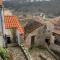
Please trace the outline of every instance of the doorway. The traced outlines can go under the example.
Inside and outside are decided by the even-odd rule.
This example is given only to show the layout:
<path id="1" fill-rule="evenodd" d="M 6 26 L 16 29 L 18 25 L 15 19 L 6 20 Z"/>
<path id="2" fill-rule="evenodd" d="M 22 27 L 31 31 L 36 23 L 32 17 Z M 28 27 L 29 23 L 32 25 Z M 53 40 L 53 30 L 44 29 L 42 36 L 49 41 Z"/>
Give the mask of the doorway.
<path id="1" fill-rule="evenodd" d="M 7 40 L 7 44 L 10 44 L 11 43 L 11 39 L 8 35 Z"/>
<path id="2" fill-rule="evenodd" d="M 50 44 L 50 39 L 48 38 L 46 38 L 45 41 L 49 47 Z"/>
<path id="3" fill-rule="evenodd" d="M 34 46 L 35 36 L 31 36 L 31 46 L 33 47 Z"/>

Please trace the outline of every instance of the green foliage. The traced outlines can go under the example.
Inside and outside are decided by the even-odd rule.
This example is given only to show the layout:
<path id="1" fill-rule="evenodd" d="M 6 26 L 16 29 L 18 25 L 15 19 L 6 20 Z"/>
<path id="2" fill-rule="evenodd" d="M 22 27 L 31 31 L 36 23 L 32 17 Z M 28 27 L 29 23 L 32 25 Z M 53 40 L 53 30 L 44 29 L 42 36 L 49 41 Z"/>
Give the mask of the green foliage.
<path id="1" fill-rule="evenodd" d="M 3 48 L 0 48 L 0 55 L 3 60 L 8 60 L 8 57 L 7 50 Z"/>

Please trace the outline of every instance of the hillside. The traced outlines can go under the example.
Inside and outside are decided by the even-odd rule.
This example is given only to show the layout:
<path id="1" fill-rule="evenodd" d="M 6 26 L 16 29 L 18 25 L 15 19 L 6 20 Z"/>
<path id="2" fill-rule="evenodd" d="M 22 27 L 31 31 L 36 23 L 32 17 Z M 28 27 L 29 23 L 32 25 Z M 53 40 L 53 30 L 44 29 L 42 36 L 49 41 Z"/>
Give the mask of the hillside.
<path id="1" fill-rule="evenodd" d="M 22 12 L 26 12 L 24 13 L 28 12 L 33 13 L 39 12 L 43 12 L 49 15 L 53 15 L 58 16 L 60 15 L 60 1 L 59 0 L 53 1 L 55 0 L 48 2 L 49 1 L 38 2 L 26 3 L 22 3 L 22 4 L 14 2 L 9 2 L 5 1 L 4 4 L 5 8 L 7 8 L 11 9 L 15 11 Z"/>

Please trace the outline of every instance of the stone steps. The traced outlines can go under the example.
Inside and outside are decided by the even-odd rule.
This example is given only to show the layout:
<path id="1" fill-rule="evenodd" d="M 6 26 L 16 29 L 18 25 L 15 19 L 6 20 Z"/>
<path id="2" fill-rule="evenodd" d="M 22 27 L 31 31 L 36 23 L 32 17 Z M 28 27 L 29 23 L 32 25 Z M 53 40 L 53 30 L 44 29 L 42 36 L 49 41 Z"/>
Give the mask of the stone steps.
<path id="1" fill-rule="evenodd" d="M 8 51 L 10 56 L 10 60 L 26 60 L 26 59 L 23 53 L 19 47 L 11 47 L 7 48 Z"/>

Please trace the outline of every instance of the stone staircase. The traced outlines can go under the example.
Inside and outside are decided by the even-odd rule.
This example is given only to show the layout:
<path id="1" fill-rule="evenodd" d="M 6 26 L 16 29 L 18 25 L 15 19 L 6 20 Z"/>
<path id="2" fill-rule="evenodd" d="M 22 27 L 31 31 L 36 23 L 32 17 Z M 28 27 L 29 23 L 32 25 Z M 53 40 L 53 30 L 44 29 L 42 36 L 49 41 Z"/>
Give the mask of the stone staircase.
<path id="1" fill-rule="evenodd" d="M 21 48 L 19 47 L 8 47 L 7 49 L 9 56 L 9 60 L 27 60 L 25 56 L 21 50 Z"/>

